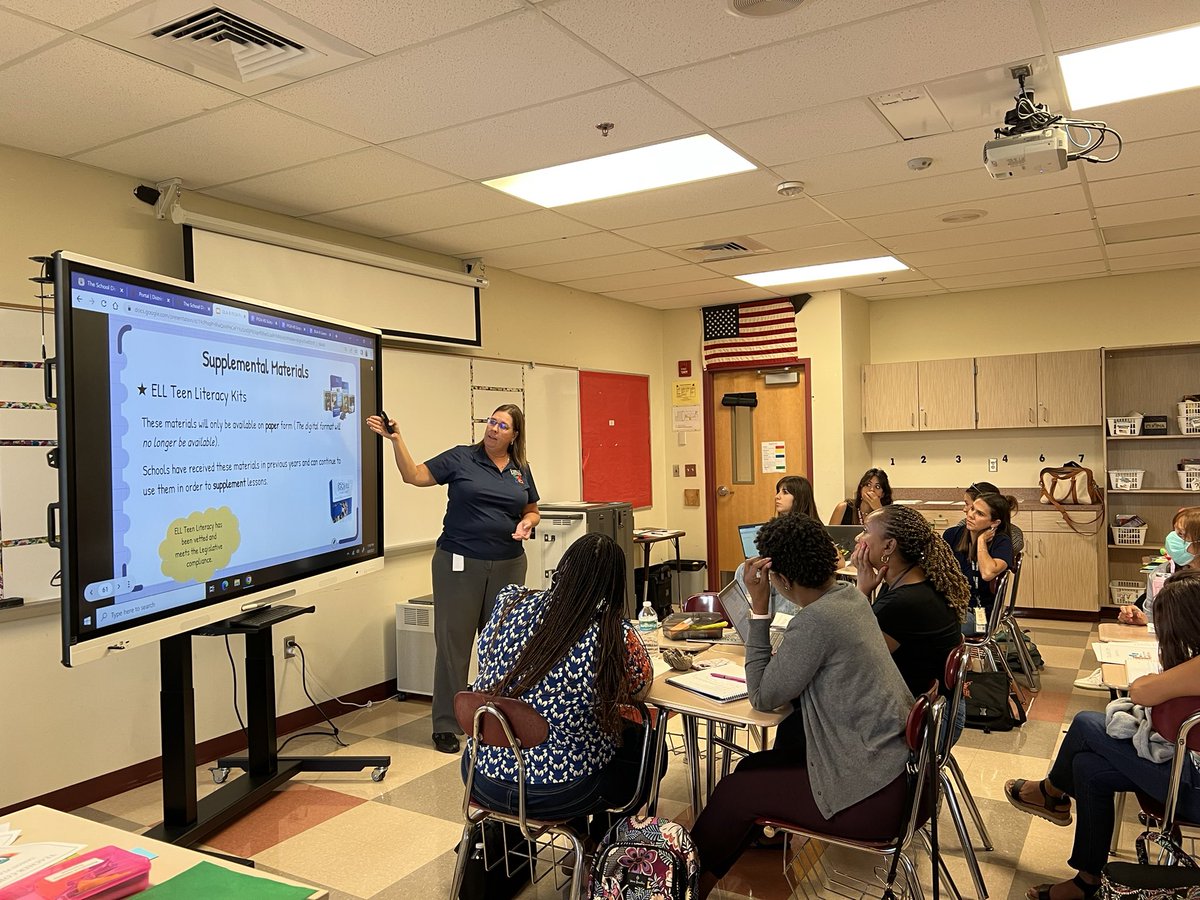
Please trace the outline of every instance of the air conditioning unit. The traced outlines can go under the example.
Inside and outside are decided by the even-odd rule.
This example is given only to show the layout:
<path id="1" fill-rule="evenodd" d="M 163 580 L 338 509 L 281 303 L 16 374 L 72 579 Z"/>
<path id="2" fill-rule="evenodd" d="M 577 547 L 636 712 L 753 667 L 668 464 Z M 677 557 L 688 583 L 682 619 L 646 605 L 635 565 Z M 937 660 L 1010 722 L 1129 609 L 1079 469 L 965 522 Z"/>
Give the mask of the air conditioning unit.
<path id="1" fill-rule="evenodd" d="M 435 612 L 432 595 L 396 603 L 396 656 L 397 670 L 396 687 L 402 701 L 409 694 L 432 697 L 436 654 L 434 631 Z M 473 682 L 477 676 L 477 642 L 472 645 L 470 660 L 469 681 Z"/>

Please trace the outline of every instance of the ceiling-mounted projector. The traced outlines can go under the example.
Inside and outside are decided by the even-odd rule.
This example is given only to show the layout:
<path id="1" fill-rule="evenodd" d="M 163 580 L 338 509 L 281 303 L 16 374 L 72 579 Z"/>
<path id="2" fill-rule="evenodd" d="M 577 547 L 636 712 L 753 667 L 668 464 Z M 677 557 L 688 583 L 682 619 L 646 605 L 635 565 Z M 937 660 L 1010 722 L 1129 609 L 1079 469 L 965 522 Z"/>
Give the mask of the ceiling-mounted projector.
<path id="1" fill-rule="evenodd" d="M 997 180 L 1062 171 L 1068 164 L 1068 135 L 1063 129 L 1052 127 L 1040 131 L 999 138 L 986 142 L 984 146 L 984 163 L 991 177 Z"/>

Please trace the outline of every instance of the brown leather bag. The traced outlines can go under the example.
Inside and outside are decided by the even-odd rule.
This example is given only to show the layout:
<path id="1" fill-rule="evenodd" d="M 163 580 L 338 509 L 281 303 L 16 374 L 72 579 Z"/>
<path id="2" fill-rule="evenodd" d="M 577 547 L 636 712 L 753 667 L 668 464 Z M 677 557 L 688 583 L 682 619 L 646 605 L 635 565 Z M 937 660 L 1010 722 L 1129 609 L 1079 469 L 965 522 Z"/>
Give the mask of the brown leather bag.
<path id="1" fill-rule="evenodd" d="M 1048 467 L 1041 470 L 1039 480 L 1041 491 L 1040 502 L 1055 507 L 1072 530 L 1082 534 L 1095 532 L 1081 532 L 1077 525 L 1091 526 L 1099 524 L 1104 518 L 1104 494 L 1096 484 L 1091 470 L 1075 463 L 1057 467 Z M 1100 507 L 1091 520 L 1081 521 L 1070 514 L 1067 506 L 1096 505 Z"/>

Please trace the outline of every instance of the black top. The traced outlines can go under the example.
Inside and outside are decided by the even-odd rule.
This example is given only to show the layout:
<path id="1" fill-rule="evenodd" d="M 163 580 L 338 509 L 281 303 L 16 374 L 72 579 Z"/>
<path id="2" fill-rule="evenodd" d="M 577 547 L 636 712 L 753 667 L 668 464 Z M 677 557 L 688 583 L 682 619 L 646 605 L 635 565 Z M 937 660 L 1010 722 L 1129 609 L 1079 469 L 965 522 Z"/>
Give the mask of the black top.
<path id="1" fill-rule="evenodd" d="M 961 625 L 957 615 L 928 580 L 888 590 L 885 584 L 872 607 L 882 631 L 900 645 L 891 655 L 910 691 L 916 696 L 928 689 L 930 682 L 936 680 L 945 696 L 944 671 L 948 656 L 961 640 Z"/>
<path id="2" fill-rule="evenodd" d="M 462 445 L 450 449 L 427 461 L 426 465 L 437 484 L 448 484 L 448 502 L 441 535 L 436 543 L 440 549 L 475 559 L 486 560 L 512 559 L 524 554 L 523 542 L 513 539 L 512 534 L 527 505 L 538 501 L 539 497 L 529 466 L 522 469 L 511 460 L 501 471 L 480 445 Z"/>
<path id="3" fill-rule="evenodd" d="M 993 606 L 994 596 L 991 583 L 984 581 L 978 569 L 978 564 L 970 559 L 969 549 L 959 551 L 957 546 L 966 528 L 965 524 L 953 526 L 946 530 L 943 536 L 952 550 L 971 589 L 970 607 L 982 607 L 990 615 Z M 1010 572 L 1013 566 L 1013 544 L 1009 535 L 997 532 L 988 548 L 988 552 L 994 559 L 1003 560 Z M 968 622 L 974 613 L 968 612 Z M 969 536 L 967 540 L 975 540 Z"/>
<path id="4" fill-rule="evenodd" d="M 856 520 L 856 507 L 852 498 L 845 499 L 845 506 L 840 525 L 850 525 L 859 524 Z"/>

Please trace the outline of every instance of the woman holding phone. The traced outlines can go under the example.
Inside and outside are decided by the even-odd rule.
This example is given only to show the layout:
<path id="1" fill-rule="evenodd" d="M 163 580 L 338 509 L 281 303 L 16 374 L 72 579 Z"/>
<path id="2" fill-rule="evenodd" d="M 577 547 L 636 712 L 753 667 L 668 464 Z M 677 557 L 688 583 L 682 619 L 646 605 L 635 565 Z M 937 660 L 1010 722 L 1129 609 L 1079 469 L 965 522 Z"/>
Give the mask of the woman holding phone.
<path id="1" fill-rule="evenodd" d="M 458 727 L 453 708 L 454 694 L 467 688 L 472 642 L 490 617 L 499 591 L 507 585 L 524 583 L 527 565 L 522 542 L 529 539 L 540 518 L 537 505 L 539 497 L 527 459 L 523 413 L 517 405 L 503 404 L 488 418 L 484 437 L 476 444 L 455 446 L 422 463 L 416 463 L 393 420 L 371 415 L 366 421 L 369 428 L 392 443 L 397 466 L 405 483 L 420 487 L 448 485 L 448 500 L 443 526 L 432 561 L 436 654 L 432 718 L 434 746 L 443 753 L 459 753 Z"/>

